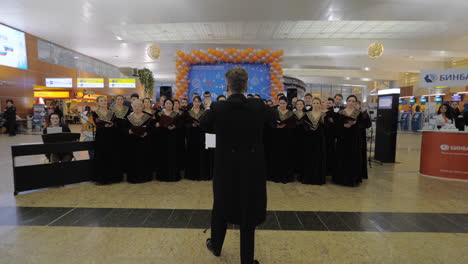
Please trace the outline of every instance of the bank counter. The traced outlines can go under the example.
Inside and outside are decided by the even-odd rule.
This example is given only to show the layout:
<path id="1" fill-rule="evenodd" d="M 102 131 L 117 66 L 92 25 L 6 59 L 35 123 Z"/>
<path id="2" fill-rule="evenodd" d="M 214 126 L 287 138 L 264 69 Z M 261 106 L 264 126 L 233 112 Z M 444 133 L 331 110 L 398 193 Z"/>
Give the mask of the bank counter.
<path id="1" fill-rule="evenodd" d="M 468 181 L 468 132 L 445 130 L 422 130 L 422 137 L 419 175 L 445 179 L 463 181 Z"/>

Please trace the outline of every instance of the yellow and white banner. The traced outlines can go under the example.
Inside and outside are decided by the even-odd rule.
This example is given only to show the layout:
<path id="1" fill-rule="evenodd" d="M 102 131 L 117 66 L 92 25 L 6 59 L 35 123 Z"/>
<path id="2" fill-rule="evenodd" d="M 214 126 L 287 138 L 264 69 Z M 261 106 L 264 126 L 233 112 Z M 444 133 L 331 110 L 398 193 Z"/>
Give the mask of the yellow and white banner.
<path id="1" fill-rule="evenodd" d="M 134 79 L 109 79 L 109 88 L 136 88 L 136 80 Z"/>
<path id="2" fill-rule="evenodd" d="M 102 78 L 77 78 L 77 87 L 80 88 L 104 88 L 104 79 Z"/>

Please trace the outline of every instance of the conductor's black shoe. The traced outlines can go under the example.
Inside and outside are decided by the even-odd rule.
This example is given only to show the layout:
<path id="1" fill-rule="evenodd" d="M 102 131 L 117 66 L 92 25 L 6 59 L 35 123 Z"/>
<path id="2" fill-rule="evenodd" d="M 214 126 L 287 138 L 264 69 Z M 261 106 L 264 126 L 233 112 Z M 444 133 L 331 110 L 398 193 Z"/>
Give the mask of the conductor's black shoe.
<path id="1" fill-rule="evenodd" d="M 253 264 L 254 263 L 255 264 L 259 264 L 260 262 L 258 260 L 254 260 Z"/>
<path id="2" fill-rule="evenodd" d="M 215 249 L 214 249 L 210 238 L 206 240 L 206 245 L 209 251 L 215 256 L 219 257 L 220 255 L 220 253 L 216 252 Z"/>

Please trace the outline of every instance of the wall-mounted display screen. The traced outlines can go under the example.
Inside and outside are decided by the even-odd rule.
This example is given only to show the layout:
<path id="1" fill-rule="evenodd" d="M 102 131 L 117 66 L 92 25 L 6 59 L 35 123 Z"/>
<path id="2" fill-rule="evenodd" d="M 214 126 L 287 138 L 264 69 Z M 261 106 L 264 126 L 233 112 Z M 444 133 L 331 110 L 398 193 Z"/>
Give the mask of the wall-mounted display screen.
<path id="1" fill-rule="evenodd" d="M 26 70 L 28 69 L 27 57 L 26 48 L 25 33 L 6 26 L 1 24 L 0 25 L 0 65 L 18 68 Z"/>
<path id="2" fill-rule="evenodd" d="M 416 103 L 416 99 L 413 97 L 411 98 L 409 99 L 411 100 L 409 100 L 411 104 L 412 104 Z"/>
<path id="3" fill-rule="evenodd" d="M 379 98 L 378 105 L 378 109 L 392 109 L 393 96 L 380 96 Z"/>
<path id="4" fill-rule="evenodd" d="M 435 102 L 442 102 L 443 100 L 442 96 L 435 96 L 434 101 Z"/>
<path id="5" fill-rule="evenodd" d="M 136 88 L 136 80 L 134 79 L 109 79 L 109 88 Z"/>
<path id="6" fill-rule="evenodd" d="M 72 78 L 46 78 L 46 87 L 65 88 L 72 88 L 73 86 L 73 82 Z"/>
<path id="7" fill-rule="evenodd" d="M 425 97 L 421 97 L 420 102 L 423 103 L 427 103 L 427 98 Z"/>

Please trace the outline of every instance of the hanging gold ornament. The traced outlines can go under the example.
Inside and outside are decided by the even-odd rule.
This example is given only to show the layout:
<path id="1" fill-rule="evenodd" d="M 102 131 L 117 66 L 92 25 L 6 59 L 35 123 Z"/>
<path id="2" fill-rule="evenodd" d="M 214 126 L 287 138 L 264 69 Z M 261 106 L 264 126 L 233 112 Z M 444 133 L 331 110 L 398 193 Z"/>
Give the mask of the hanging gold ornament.
<path id="1" fill-rule="evenodd" d="M 381 56 L 383 54 L 384 50 L 384 46 L 380 43 L 375 42 L 375 43 L 370 44 L 368 47 L 368 53 L 369 57 L 373 58 L 377 58 Z"/>
<path id="2" fill-rule="evenodd" d="M 147 54 L 150 58 L 155 59 L 159 59 L 160 57 L 161 50 L 159 46 L 155 45 L 150 45 L 147 49 Z"/>

